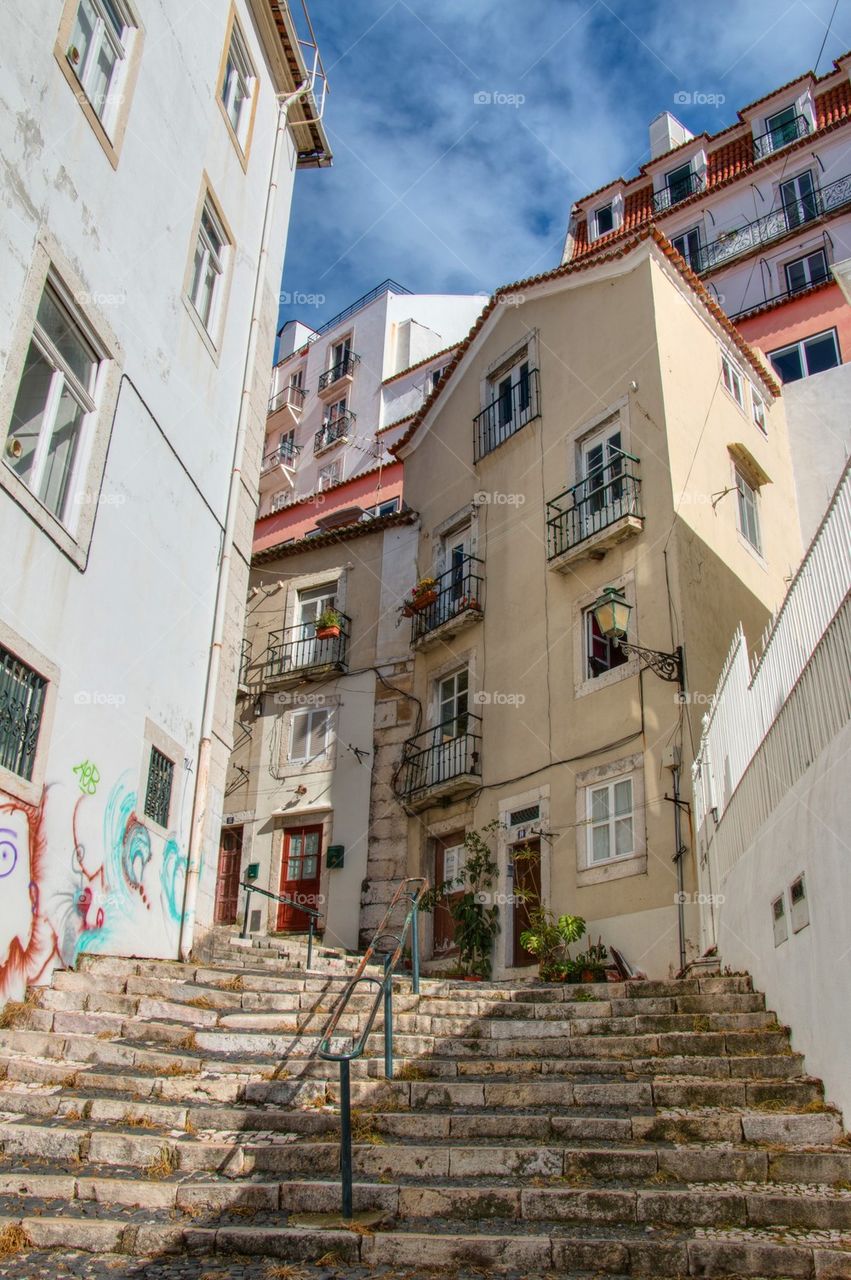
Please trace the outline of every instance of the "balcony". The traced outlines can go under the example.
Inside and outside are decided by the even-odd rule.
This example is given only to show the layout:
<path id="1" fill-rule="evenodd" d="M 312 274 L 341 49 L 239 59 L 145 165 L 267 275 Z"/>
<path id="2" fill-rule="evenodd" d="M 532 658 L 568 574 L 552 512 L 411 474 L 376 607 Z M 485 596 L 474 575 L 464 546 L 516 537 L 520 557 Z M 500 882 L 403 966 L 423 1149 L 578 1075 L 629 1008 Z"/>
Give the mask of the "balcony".
<path id="1" fill-rule="evenodd" d="M 261 494 L 277 488 L 284 484 L 293 485 L 296 459 L 302 447 L 289 443 L 280 445 L 262 459 L 259 486 Z"/>
<path id="2" fill-rule="evenodd" d="M 470 713 L 464 713 L 408 740 L 405 745 L 400 775 L 400 794 L 410 809 L 416 812 L 436 804 L 462 798 L 481 788 L 481 718 Z"/>
<path id="3" fill-rule="evenodd" d="M 340 613 L 341 623 L 338 635 L 323 637 L 317 635 L 314 623 L 303 623 L 270 633 L 264 664 L 264 676 L 267 684 L 277 686 L 322 678 L 335 672 L 344 672 L 347 668 L 347 655 L 351 622 L 347 615 Z"/>
<path id="4" fill-rule="evenodd" d="M 643 526 L 640 498 L 640 478 L 624 465 L 627 461 L 637 467 L 639 459 L 623 453 L 617 466 L 613 463 L 568 489 L 547 505 L 548 568 L 564 572 L 583 559 L 601 560 L 608 551 L 621 542 L 640 533 Z"/>
<path id="5" fill-rule="evenodd" d="M 356 415 L 351 412 L 346 412 L 325 423 L 314 435 L 314 454 L 318 456 L 339 443 L 348 443 L 349 434 L 356 420 Z"/>
<path id="6" fill-rule="evenodd" d="M 435 599 L 414 612 L 411 619 L 411 645 L 413 649 L 423 650 L 441 642 L 483 617 L 484 593 L 483 561 L 474 556 L 466 556 L 436 579 Z"/>
<path id="7" fill-rule="evenodd" d="M 705 189 L 705 179 L 702 175 L 692 172 L 682 177 L 666 183 L 664 187 L 653 195 L 653 214 L 659 214 Z"/>
<path id="8" fill-rule="evenodd" d="M 241 642 L 241 646 L 238 670 L 238 688 L 240 692 L 248 692 L 249 677 L 252 655 L 252 641 L 244 636 Z"/>
<path id="9" fill-rule="evenodd" d="M 776 126 L 765 133 L 754 138 L 754 160 L 757 161 L 782 149 L 793 142 L 808 135 L 811 131 L 811 126 L 807 118 L 802 115 L 797 115 L 786 122 Z"/>
<path id="10" fill-rule="evenodd" d="M 851 206 L 851 175 L 847 175 L 796 200 L 788 202 L 762 217 L 735 229 L 726 232 L 699 250 L 699 274 L 715 270 L 733 260 L 786 236 L 826 215 Z"/>
<path id="11" fill-rule="evenodd" d="M 288 409 L 294 425 L 299 421 L 304 407 L 306 392 L 304 388 L 289 384 L 285 386 L 270 397 L 268 408 L 268 414 L 270 415 L 284 409 Z"/>
<path id="12" fill-rule="evenodd" d="M 360 361 L 360 356 L 350 351 L 343 359 L 320 375 L 318 386 L 318 395 L 324 400 L 341 397 L 345 392 L 347 387 L 351 385 L 355 368 Z"/>
<path id="13" fill-rule="evenodd" d="M 498 396 L 474 418 L 474 461 L 479 461 L 532 420 L 540 416 L 539 374 L 537 369 L 533 369 L 511 386 L 510 392 Z"/>

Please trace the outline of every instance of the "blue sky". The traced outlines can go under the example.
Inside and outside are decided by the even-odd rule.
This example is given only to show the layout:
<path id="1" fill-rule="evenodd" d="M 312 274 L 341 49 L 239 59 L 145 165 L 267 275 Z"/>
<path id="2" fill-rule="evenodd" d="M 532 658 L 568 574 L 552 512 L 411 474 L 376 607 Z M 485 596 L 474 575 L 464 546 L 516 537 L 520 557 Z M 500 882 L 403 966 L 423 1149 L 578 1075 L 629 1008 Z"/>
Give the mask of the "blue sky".
<path id="1" fill-rule="evenodd" d="M 316 295 L 320 302 L 281 308 L 281 317 L 318 325 L 388 276 L 418 292 L 481 292 L 558 264 L 571 202 L 617 176 L 633 174 L 648 158 L 647 125 L 661 109 L 672 110 L 692 132 L 717 131 L 736 120 L 736 109 L 815 65 L 836 0 L 717 0 L 713 9 L 699 0 L 444 0 L 309 0 L 330 84 L 325 123 L 335 157 L 333 168 L 298 173 L 282 293 Z M 851 0 L 839 0 L 818 68 L 823 75 L 835 56 L 851 48 Z M 705 95 L 710 102 L 682 104 L 682 93 Z"/>

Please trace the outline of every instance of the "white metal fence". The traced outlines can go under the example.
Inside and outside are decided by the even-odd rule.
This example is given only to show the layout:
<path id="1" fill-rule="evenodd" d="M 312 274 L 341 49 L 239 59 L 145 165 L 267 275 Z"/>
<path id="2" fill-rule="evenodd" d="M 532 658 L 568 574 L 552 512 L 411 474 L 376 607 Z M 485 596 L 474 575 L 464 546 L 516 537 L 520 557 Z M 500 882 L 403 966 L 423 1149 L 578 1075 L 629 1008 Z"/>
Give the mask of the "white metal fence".
<path id="1" fill-rule="evenodd" d="M 716 889 L 774 806 L 851 714 L 851 620 L 848 597 L 851 586 L 851 469 L 847 466 L 830 506 L 777 614 L 773 617 L 762 638 L 761 651 L 751 666 L 743 633 L 739 628 L 718 684 L 711 709 L 706 716 L 699 750 L 693 768 L 694 816 L 700 852 L 701 878 L 713 881 Z M 706 866 L 711 845 L 711 865 Z"/>

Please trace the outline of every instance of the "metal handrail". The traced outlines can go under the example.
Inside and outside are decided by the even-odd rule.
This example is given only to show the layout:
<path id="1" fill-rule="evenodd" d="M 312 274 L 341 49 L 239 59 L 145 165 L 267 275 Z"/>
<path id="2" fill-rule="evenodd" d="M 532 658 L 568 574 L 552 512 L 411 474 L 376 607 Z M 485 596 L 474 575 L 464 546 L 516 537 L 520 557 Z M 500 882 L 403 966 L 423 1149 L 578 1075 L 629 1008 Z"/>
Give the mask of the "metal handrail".
<path id="1" fill-rule="evenodd" d="M 318 386 L 320 392 L 331 386 L 340 379 L 353 373 L 355 367 L 360 361 L 360 357 L 357 353 L 350 351 L 338 362 L 320 375 Z"/>
<path id="2" fill-rule="evenodd" d="M 805 116 L 798 114 L 784 124 L 778 125 L 755 137 L 753 141 L 755 159 L 758 160 L 775 153 L 797 140 L 808 135 L 811 131 L 810 122 Z"/>
<path id="3" fill-rule="evenodd" d="M 306 965 L 306 969 L 310 970 L 312 963 L 313 944 L 315 932 L 315 921 L 320 918 L 321 912 L 297 902 L 285 895 L 276 894 L 245 881 L 240 883 L 240 887 L 246 890 L 246 899 L 243 923 L 240 938 L 247 938 L 251 895 L 256 893 L 301 911 L 308 916 L 308 945 Z"/>
<path id="4" fill-rule="evenodd" d="M 340 1063 L 341 1142 L 340 1158 L 342 1217 L 352 1219 L 352 1156 L 350 1063 L 363 1054 L 380 1005 L 384 1004 L 384 1050 L 385 1078 L 393 1078 L 393 1029 L 392 1006 L 393 981 L 409 933 L 411 938 L 412 990 L 415 995 L 419 993 L 419 960 L 418 915 L 419 905 L 429 886 L 426 877 L 408 877 L 400 883 L 364 955 L 329 1016 L 321 1033 L 318 1051 L 320 1058 Z M 377 988 L 363 1028 L 348 1050 L 334 1052 L 332 1045 L 334 1033 L 354 994 L 363 983 Z M 378 950 L 378 943 L 383 939 L 391 939 L 396 945 L 394 951 L 384 952 L 384 973 L 382 978 L 363 972 Z M 394 911 L 402 900 L 410 902 L 401 930 L 395 934 L 389 927 Z"/>
<path id="5" fill-rule="evenodd" d="M 672 207 L 693 195 L 704 190 L 706 184 L 704 176 L 695 172 L 690 172 L 686 177 L 680 178 L 675 182 L 666 179 L 662 188 L 654 193 L 652 202 L 654 213 L 660 213 Z"/>
<path id="6" fill-rule="evenodd" d="M 411 622 L 411 645 L 433 630 L 466 611 L 483 613 L 483 598 L 484 576 L 474 570 L 484 568 L 484 562 L 478 557 L 465 555 L 460 562 L 441 573 L 435 580 L 436 597 L 431 603 L 413 611 Z"/>
<path id="7" fill-rule="evenodd" d="M 347 411 L 324 422 L 321 428 L 314 434 L 314 453 L 318 453 L 338 442 L 345 437 L 356 421 L 356 414 L 351 411 Z"/>

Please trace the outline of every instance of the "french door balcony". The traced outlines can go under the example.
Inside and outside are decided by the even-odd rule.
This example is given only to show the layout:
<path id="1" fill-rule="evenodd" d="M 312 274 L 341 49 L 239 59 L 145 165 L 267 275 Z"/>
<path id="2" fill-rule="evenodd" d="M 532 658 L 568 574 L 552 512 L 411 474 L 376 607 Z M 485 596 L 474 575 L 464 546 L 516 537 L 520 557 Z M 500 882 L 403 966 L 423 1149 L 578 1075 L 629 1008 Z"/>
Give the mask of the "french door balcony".
<path id="1" fill-rule="evenodd" d="M 411 809 L 416 811 L 440 802 L 464 797 L 481 786 L 481 718 L 469 712 L 465 712 L 408 740 L 405 745 L 400 777 L 402 797 Z"/>

